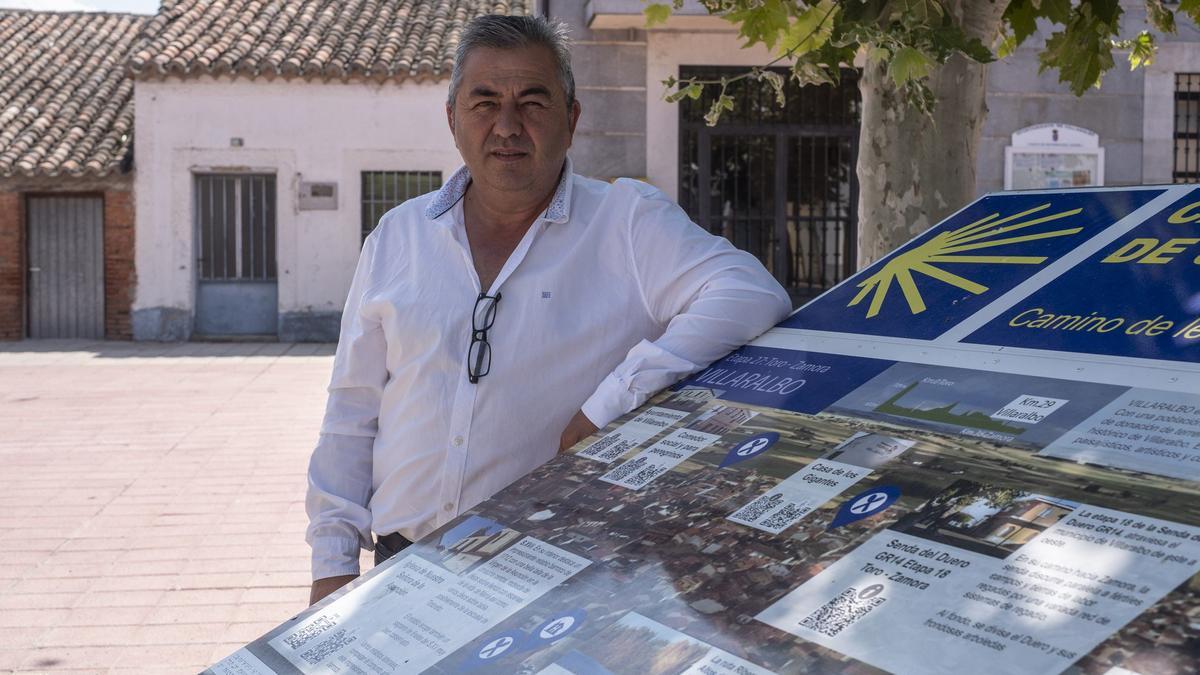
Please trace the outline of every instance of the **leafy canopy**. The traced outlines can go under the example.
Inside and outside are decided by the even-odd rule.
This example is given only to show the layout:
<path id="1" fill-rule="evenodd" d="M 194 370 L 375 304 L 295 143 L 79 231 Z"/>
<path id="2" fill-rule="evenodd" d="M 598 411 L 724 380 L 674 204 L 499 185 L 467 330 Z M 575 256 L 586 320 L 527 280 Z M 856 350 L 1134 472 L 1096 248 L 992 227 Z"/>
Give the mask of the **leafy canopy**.
<path id="1" fill-rule="evenodd" d="M 667 79 L 668 100 L 699 99 L 706 84 L 722 86 L 705 120 L 715 126 L 723 111 L 733 108 L 733 100 L 725 94 L 728 83 L 748 76 L 771 84 L 782 102 L 784 79 L 766 67 L 790 60 L 792 77 L 799 85 L 837 83 L 841 68 L 860 54 L 868 65 L 884 65 L 892 81 L 911 105 L 928 114 L 936 103 L 928 79 L 937 67 L 957 54 L 984 64 L 1009 54 L 1036 32 L 1039 20 L 1047 22 L 1054 28 L 1039 56 L 1041 71 L 1055 70 L 1076 96 L 1100 84 L 1103 74 L 1114 66 L 1113 50 L 1126 51 L 1131 69 L 1152 64 L 1156 50 L 1154 34 L 1144 30 L 1131 37 L 1121 37 L 1120 27 L 1123 11 L 1119 0 L 915 0 L 699 0 L 706 10 L 737 25 L 746 47 L 761 43 L 778 55 L 775 60 L 742 76 L 715 81 Z M 983 2 L 1003 4 L 1004 10 L 997 34 L 982 37 L 969 35 L 955 12 L 962 6 Z M 1169 7 L 1165 0 L 1145 0 L 1148 21 L 1159 33 L 1175 32 L 1177 13 L 1200 23 L 1200 0 L 1180 0 Z M 672 9 L 681 9 L 684 0 L 671 0 L 671 4 L 648 1 L 644 10 L 648 27 L 667 21 Z"/>

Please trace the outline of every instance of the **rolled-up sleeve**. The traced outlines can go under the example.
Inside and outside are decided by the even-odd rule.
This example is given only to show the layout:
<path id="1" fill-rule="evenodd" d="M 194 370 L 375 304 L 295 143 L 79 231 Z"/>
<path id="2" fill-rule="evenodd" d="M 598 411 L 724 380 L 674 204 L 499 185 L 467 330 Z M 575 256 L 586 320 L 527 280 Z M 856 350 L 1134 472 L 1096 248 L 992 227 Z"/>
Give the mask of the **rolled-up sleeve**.
<path id="1" fill-rule="evenodd" d="M 310 522 L 305 536 L 312 549 L 312 579 L 359 573 L 359 549 L 372 547 L 370 511 L 367 507 L 372 487 L 372 456 L 383 388 L 387 380 L 385 339 L 378 319 L 363 310 L 364 293 L 369 289 L 376 248 L 377 232 L 368 237 L 363 247 L 343 312 L 338 344 L 328 391 L 328 401 L 319 439 L 309 463 L 306 509 Z"/>
<path id="2" fill-rule="evenodd" d="M 637 195 L 626 222 L 629 254 L 647 312 L 666 329 L 654 342 L 644 340 L 633 347 L 620 365 L 604 379 L 583 407 L 583 413 L 599 427 L 642 404 L 647 398 L 677 380 L 704 367 L 772 327 L 789 313 L 792 304 L 786 291 L 751 254 L 737 249 L 727 240 L 710 234 L 691 221 L 682 209 L 655 188 L 631 181 L 618 181 L 631 184 Z"/>

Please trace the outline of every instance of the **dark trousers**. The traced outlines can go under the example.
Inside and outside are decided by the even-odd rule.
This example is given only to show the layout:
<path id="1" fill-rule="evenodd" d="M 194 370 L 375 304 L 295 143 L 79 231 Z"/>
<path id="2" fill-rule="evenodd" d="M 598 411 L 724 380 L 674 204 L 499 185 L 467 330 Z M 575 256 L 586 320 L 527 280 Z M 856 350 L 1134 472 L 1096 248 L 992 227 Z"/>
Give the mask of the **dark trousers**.
<path id="1" fill-rule="evenodd" d="M 375 565 L 379 565 L 395 555 L 409 546 L 412 542 L 399 534 L 394 533 L 386 535 L 377 535 L 374 550 Z"/>

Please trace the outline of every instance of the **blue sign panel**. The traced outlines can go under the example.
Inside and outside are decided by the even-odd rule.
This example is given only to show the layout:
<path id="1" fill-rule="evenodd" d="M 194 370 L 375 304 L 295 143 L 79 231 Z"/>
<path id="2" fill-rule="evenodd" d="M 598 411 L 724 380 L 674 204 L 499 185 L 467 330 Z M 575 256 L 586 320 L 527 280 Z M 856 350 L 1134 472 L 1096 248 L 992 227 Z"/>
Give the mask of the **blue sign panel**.
<path id="1" fill-rule="evenodd" d="M 950 329 L 1067 252 L 1161 194 L 1162 190 L 1112 191 L 988 196 L 978 201 L 828 293 L 782 323 L 781 327 L 924 339 L 932 339 Z"/>
<path id="2" fill-rule="evenodd" d="M 813 414 L 820 412 L 852 390 L 890 367 L 894 361 L 804 352 L 773 348 L 745 346 L 680 384 L 714 389 L 722 399 Z"/>
<path id="3" fill-rule="evenodd" d="M 968 336 L 965 342 L 1179 361 L 1200 362 L 1200 189 L 1196 190 L 1146 221 Z"/>

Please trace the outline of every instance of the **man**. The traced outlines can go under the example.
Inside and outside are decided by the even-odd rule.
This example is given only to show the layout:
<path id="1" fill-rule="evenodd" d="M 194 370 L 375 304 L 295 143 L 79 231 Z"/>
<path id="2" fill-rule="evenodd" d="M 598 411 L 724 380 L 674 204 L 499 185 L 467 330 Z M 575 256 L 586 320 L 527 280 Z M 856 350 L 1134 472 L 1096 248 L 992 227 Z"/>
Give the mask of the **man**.
<path id="1" fill-rule="evenodd" d="M 310 462 L 307 539 L 313 548 L 313 603 L 357 576 L 359 548 L 375 548 L 377 563 L 465 511 L 685 375 L 698 370 L 776 323 L 791 308 L 788 296 L 754 258 L 691 223 L 680 208 L 647 184 L 622 179 L 611 185 L 575 175 L 566 156 L 579 115 L 564 28 L 541 18 L 489 16 L 474 20 L 462 35 L 450 85 L 446 119 L 465 164 L 438 192 L 413 199 L 387 213 L 366 240 L 346 304 L 321 437 Z"/>

